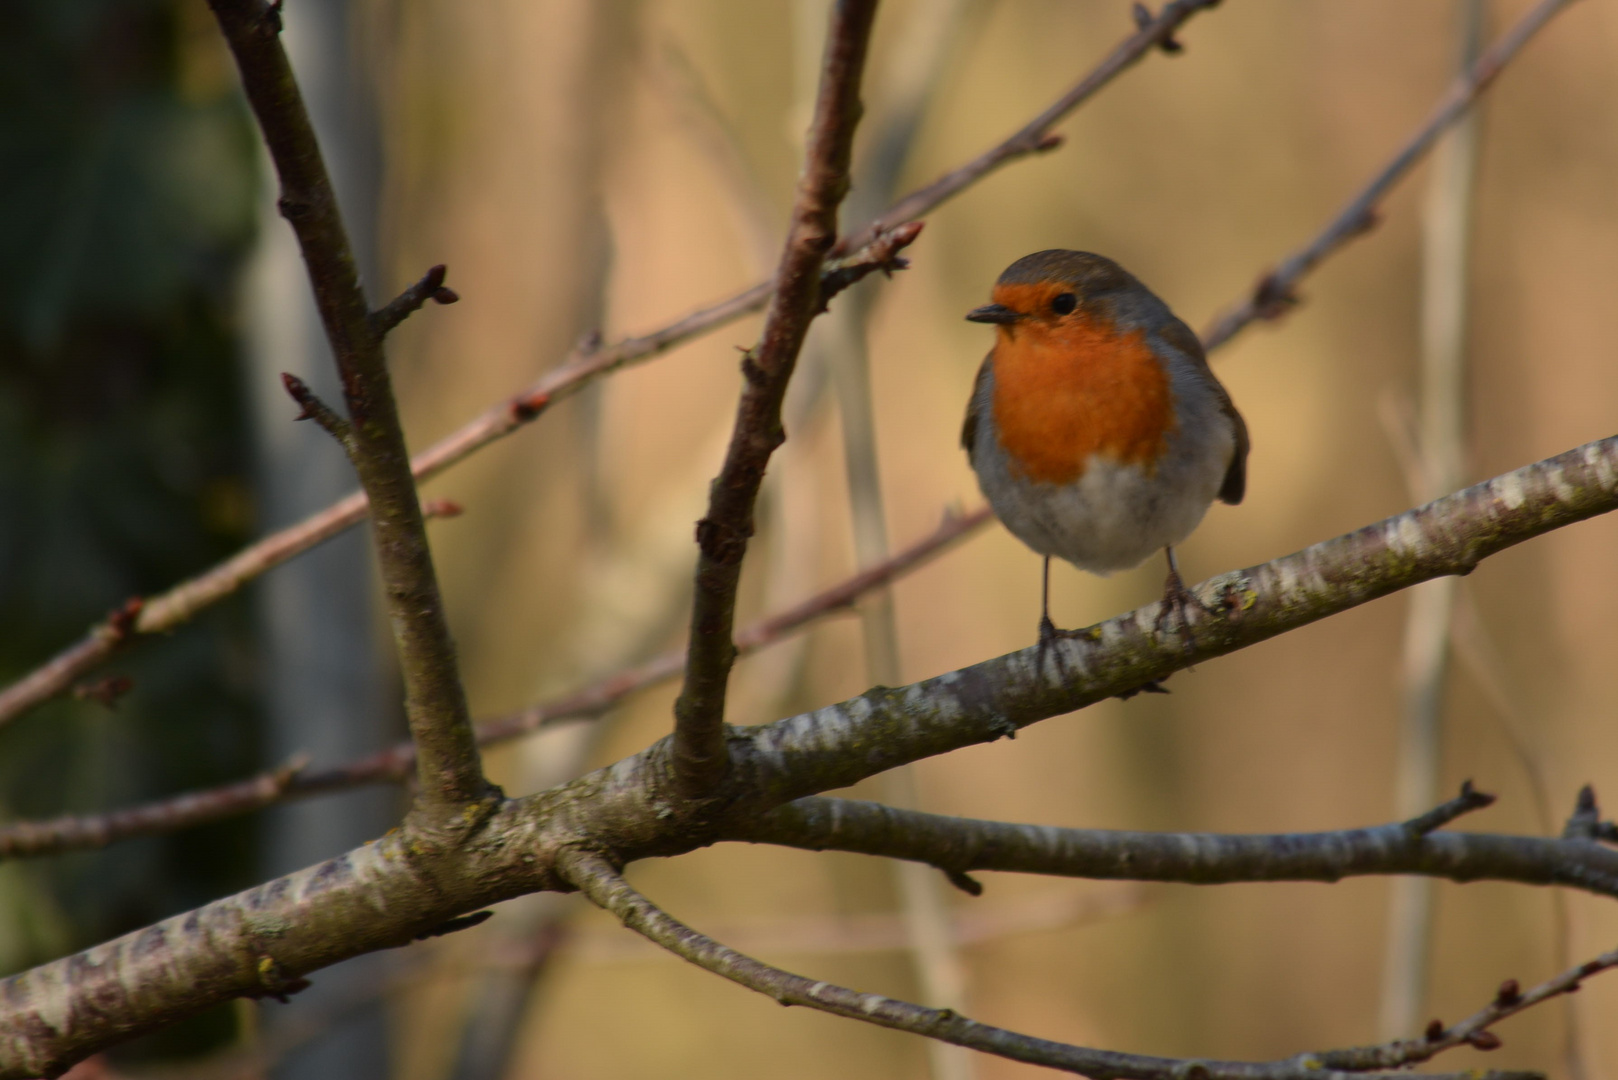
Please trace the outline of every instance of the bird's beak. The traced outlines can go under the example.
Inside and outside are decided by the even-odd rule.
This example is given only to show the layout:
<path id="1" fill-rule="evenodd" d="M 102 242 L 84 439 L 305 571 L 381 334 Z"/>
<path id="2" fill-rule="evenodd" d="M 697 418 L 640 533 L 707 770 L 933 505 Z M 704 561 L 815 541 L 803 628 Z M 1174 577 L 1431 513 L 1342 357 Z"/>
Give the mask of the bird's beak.
<path id="1" fill-rule="evenodd" d="M 1023 318 L 1022 314 L 1004 305 L 996 303 L 992 303 L 971 310 L 966 316 L 967 321 L 1004 325 L 1008 325 L 1016 322 Z"/>

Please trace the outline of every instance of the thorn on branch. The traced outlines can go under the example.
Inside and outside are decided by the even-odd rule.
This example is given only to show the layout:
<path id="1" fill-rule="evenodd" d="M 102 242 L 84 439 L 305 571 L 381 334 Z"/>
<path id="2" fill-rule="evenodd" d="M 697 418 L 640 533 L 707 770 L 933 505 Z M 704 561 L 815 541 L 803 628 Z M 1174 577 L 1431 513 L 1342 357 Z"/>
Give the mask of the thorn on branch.
<path id="1" fill-rule="evenodd" d="M 494 916 L 493 910 L 484 910 L 448 920 L 415 936 L 415 941 L 423 941 L 476 927 Z"/>
<path id="2" fill-rule="evenodd" d="M 964 892 L 974 897 L 980 897 L 984 891 L 982 883 L 965 872 L 940 867 L 939 868 L 951 885 Z"/>
<path id="3" fill-rule="evenodd" d="M 427 500 L 421 504 L 424 518 L 431 519 L 452 519 L 460 516 L 465 512 L 462 504 L 448 498 L 437 498 Z"/>
<path id="4" fill-rule="evenodd" d="M 1145 31 L 1153 25 L 1155 18 L 1146 5 L 1137 1 L 1132 6 L 1132 15 L 1138 31 Z M 1165 53 L 1171 55 L 1183 52 L 1183 45 L 1174 38 L 1171 32 L 1165 34 L 1157 44 L 1159 49 Z"/>
<path id="5" fill-rule="evenodd" d="M 293 419 L 300 421 L 313 419 L 348 451 L 352 453 L 354 444 L 353 430 L 348 421 L 340 416 L 316 396 L 306 383 L 292 373 L 283 373 L 282 380 L 289 395 L 301 406 L 301 413 Z"/>
<path id="6" fill-rule="evenodd" d="M 72 696 L 78 700 L 89 700 L 98 702 L 110 710 L 116 710 L 119 700 L 133 689 L 134 684 L 133 679 L 127 676 L 110 674 L 76 684 L 72 690 Z"/>
<path id="7" fill-rule="evenodd" d="M 101 626 L 96 628 L 96 634 L 114 643 L 125 641 L 134 632 L 137 621 L 145 605 L 144 598 L 137 596 L 130 598 L 120 607 L 110 612 L 106 620 Z"/>
<path id="8" fill-rule="evenodd" d="M 825 311 L 830 300 L 842 291 L 878 269 L 890 278 L 893 272 L 907 268 L 910 262 L 898 254 L 918 238 L 925 224 L 919 221 L 908 221 L 895 226 L 880 229 L 871 241 L 853 253 L 827 262 L 821 271 L 818 311 Z"/>
<path id="9" fill-rule="evenodd" d="M 1600 820 L 1600 812 L 1593 786 L 1586 784 L 1578 793 L 1575 808 L 1564 828 L 1562 839 L 1579 839 L 1618 844 L 1618 823 Z"/>
<path id="10" fill-rule="evenodd" d="M 430 300 L 442 305 L 454 304 L 460 300 L 459 294 L 444 285 L 448 268 L 443 264 L 432 266 L 420 280 L 406 289 L 396 298 L 370 314 L 371 327 L 379 337 L 388 333 L 411 314 L 420 308 Z"/>
<path id="11" fill-rule="evenodd" d="M 1496 796 L 1476 790 L 1468 779 L 1463 784 L 1457 797 L 1425 813 L 1405 822 L 1405 827 L 1413 836 L 1423 836 L 1436 830 L 1465 814 L 1488 807 L 1496 801 Z"/>
<path id="12" fill-rule="evenodd" d="M 1254 287 L 1252 301 L 1255 317 L 1266 320 L 1276 320 L 1301 303 L 1301 298 L 1292 283 L 1283 283 L 1275 270 L 1271 270 L 1262 276 Z"/>

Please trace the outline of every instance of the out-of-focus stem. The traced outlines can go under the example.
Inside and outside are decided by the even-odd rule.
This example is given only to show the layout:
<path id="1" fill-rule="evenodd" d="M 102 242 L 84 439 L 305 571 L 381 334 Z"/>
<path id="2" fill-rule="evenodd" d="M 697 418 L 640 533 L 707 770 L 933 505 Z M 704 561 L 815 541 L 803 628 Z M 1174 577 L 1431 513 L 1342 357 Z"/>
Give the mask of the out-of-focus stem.
<path id="1" fill-rule="evenodd" d="M 860 220 L 891 202 L 930 100 L 945 72 L 972 0 L 921 0 L 909 15 L 882 84 L 882 113 L 874 119 L 874 135 L 856 174 L 851 209 Z M 862 569 L 883 563 L 890 553 L 875 429 L 875 409 L 867 344 L 874 297 L 869 288 L 854 288 L 832 314 L 815 343 L 825 352 L 839 407 L 856 563 Z M 958 948 L 942 880 L 928 867 L 900 860 L 894 863 L 897 890 L 921 998 L 926 1004 L 965 1013 L 967 1006 L 967 973 Z M 867 680 L 878 685 L 902 685 L 896 612 L 891 588 L 870 593 L 859 607 Z M 934 1039 L 927 1044 L 932 1080 L 972 1080 L 974 1069 L 970 1050 Z M 883 778 L 885 799 L 898 807 L 917 807 L 919 800 L 913 765 L 894 769 Z M 819 7 L 819 0 L 799 0 L 799 30 L 812 25 L 802 12 Z"/>
<path id="2" fill-rule="evenodd" d="M 1462 118 L 1436 149 L 1423 217 L 1423 253 L 1418 450 L 1425 490 L 1417 493 L 1419 501 L 1434 498 L 1463 484 L 1465 457 L 1465 369 L 1468 274 L 1478 138 L 1477 114 L 1473 111 Z M 1451 620 L 1458 579 L 1446 576 L 1412 590 L 1405 631 L 1403 717 L 1399 740 L 1395 813 L 1405 818 L 1434 803 L 1440 782 L 1442 713 L 1451 646 Z M 1393 882 L 1379 1028 L 1383 1038 L 1394 1038 L 1419 1028 L 1428 987 L 1434 891 L 1430 879 L 1411 876 Z M 1460 0 L 1457 6 L 1459 69 L 1464 73 L 1475 61 L 1480 49 L 1484 18 L 1483 0 Z"/>

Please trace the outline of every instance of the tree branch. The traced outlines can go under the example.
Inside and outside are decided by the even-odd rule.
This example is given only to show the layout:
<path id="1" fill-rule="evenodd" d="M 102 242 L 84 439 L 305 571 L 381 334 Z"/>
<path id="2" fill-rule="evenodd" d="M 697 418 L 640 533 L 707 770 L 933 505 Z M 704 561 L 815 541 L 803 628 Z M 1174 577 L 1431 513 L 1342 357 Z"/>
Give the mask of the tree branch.
<path id="1" fill-rule="evenodd" d="M 606 858 L 571 848 L 558 859 L 561 872 L 596 904 L 619 918 L 627 928 L 698 966 L 765 995 L 785 1006 L 804 1006 L 846 1018 L 916 1034 L 1017 1061 L 1046 1066 L 1101 1080 L 1186 1080 L 1191 1077 L 1218 1080 L 1340 1080 L 1365 1075 L 1367 1069 L 1393 1068 L 1410 1060 L 1425 1060 L 1440 1050 L 1478 1039 L 1488 1024 L 1478 1027 L 1470 1039 L 1443 1037 L 1424 1056 L 1400 1059 L 1400 1052 L 1412 1043 L 1427 1052 L 1429 1045 L 1419 1039 L 1389 1047 L 1301 1055 L 1270 1063 L 1231 1062 L 1166 1058 L 1092 1049 L 1033 1037 L 978 1022 L 949 1010 L 940 1010 L 814 980 L 760 962 L 699 933 L 674 919 L 632 888 Z M 1465 1077 L 1538 1077 L 1528 1072 L 1451 1073 L 1455 1080 Z M 1386 1063 L 1358 1064 L 1378 1054 L 1393 1059 Z"/>
<path id="2" fill-rule="evenodd" d="M 1149 881 L 1204 885 L 1267 881 L 1334 881 L 1353 876 L 1411 874 L 1467 882 L 1485 880 L 1564 886 L 1618 899 L 1618 851 L 1584 840 L 1433 831 L 1442 823 L 1488 803 L 1471 791 L 1420 818 L 1377 827 L 1313 833 L 1234 835 L 1059 828 L 952 817 L 847 799 L 814 797 L 793 801 L 743 826 L 731 839 L 813 850 L 836 850 L 927 863 L 957 879 L 980 870 L 1111 880 Z"/>
<path id="3" fill-rule="evenodd" d="M 769 458 L 785 439 L 780 408 L 810 321 L 825 307 L 820 291 L 821 268 L 837 238 L 837 210 L 848 189 L 852 139 L 861 114 L 860 89 L 876 0 L 838 0 L 833 9 L 818 97 L 788 235 L 774 281 L 775 288 L 758 345 L 746 355 L 741 366 L 745 380 L 731 442 L 720 473 L 711 486 L 708 511 L 696 528 L 699 548 L 684 686 L 675 706 L 674 751 L 675 781 L 687 796 L 700 796 L 713 788 L 728 768 L 724 728 L 724 708 L 729 676 L 736 652 L 732 639 L 736 591 L 753 524 L 754 505 Z"/>
<path id="4" fill-rule="evenodd" d="M 42 822 L 16 822 L 0 828 L 0 857 L 36 856 L 101 847 L 133 837 L 172 832 L 255 810 L 282 800 L 306 762 L 300 758 L 279 769 L 241 782 L 125 810 L 93 815 L 69 815 Z"/>
<path id="5" fill-rule="evenodd" d="M 488 445 L 525 426 L 555 404 L 596 380 L 631 364 L 655 358 L 688 341 L 762 309 L 772 296 L 773 283 L 765 280 L 657 330 L 606 345 L 586 340 L 530 387 L 499 403 L 411 460 L 417 482 L 430 479 Z M 363 521 L 370 509 L 364 492 L 355 492 L 329 507 L 252 544 L 223 563 L 147 601 L 132 631 L 142 636 L 169 632 L 263 573 Z M 960 168 L 906 198 L 882 216 L 882 220 L 904 222 L 934 208 L 998 167 L 1027 153 L 1018 149 L 1036 124 L 1042 134 L 1151 49 L 1156 38 L 1143 29 L 1127 37 L 1097 68 L 1017 133 Z M 0 693 L 0 725 L 57 696 L 117 651 L 130 635 L 109 636 L 105 624 Z M 872 253 L 873 261 L 893 230 L 870 224 L 837 248 L 852 253 L 833 261 L 833 269 L 859 264 L 862 251 Z M 1196 11 L 1218 0 L 1167 4 L 1155 25 L 1169 35 Z M 1043 136 L 1035 150 L 1055 148 L 1057 141 Z"/>
<path id="6" fill-rule="evenodd" d="M 366 757 L 313 771 L 300 765 L 210 789 L 159 800 L 129 809 L 52 820 L 15 822 L 0 827 L 0 857 L 24 857 L 97 848 L 131 837 L 171 832 L 257 810 L 271 804 L 374 784 L 402 782 L 415 764 L 413 744 L 404 742 Z M 764 648 L 829 615 L 849 610 L 866 592 L 883 587 L 930 560 L 993 519 L 988 507 L 963 515 L 948 515 L 935 532 L 889 558 L 787 609 L 757 621 L 739 631 L 735 638 L 739 657 Z M 595 718 L 633 694 L 681 674 L 686 651 L 681 646 L 570 694 L 475 726 L 479 746 L 497 745 L 563 720 Z"/>
<path id="7" fill-rule="evenodd" d="M 731 767 L 699 818 L 680 812 L 686 800 L 673 797 L 672 737 L 560 788 L 501 804 L 461 845 L 418 847 L 409 831 L 396 832 L 339 858 L 77 954 L 0 981 L 0 1080 L 52 1075 L 98 1049 L 243 994 L 284 993 L 309 972 L 366 951 L 403 944 L 457 916 L 531 890 L 567 888 L 556 863 L 567 851 L 603 852 L 613 864 L 680 854 L 745 831 L 746 823 L 792 800 L 846 786 L 906 762 L 1006 736 L 1041 719 L 1062 714 L 1440 574 L 1466 572 L 1486 557 L 1526 539 L 1618 507 L 1618 436 L 1515 471 L 1393 518 L 1263 565 L 1217 576 L 1196 589 L 1226 615 L 1196 617 L 1194 641 L 1154 633 L 1159 603 L 1059 639 L 1042 653 L 1037 646 L 901 688 L 876 688 L 856 698 L 763 726 L 728 732 Z"/>
<path id="8" fill-rule="evenodd" d="M 297 236 L 320 315 L 337 364 L 350 422 L 345 445 L 370 505 L 377 554 L 405 691 L 405 711 L 418 753 L 419 807 L 445 823 L 463 822 L 462 806 L 498 799 L 498 792 L 484 779 L 453 646 L 444 613 L 414 479 L 382 347 L 382 336 L 367 307 L 337 203 L 307 111 L 280 39 L 281 7 L 263 0 L 209 0 L 238 66 L 250 107 L 258 121 L 281 182 L 280 208 Z"/>
<path id="9" fill-rule="evenodd" d="M 1299 302 L 1295 289 L 1300 280 L 1340 247 L 1377 225 L 1376 207 L 1402 178 L 1424 157 L 1444 131 L 1460 119 L 1532 37 L 1573 0 L 1542 0 L 1453 84 L 1418 131 L 1371 181 L 1358 192 L 1314 239 L 1258 279 L 1248 298 L 1221 314 L 1203 334 L 1205 347 L 1212 350 L 1254 321 L 1275 319 Z"/>

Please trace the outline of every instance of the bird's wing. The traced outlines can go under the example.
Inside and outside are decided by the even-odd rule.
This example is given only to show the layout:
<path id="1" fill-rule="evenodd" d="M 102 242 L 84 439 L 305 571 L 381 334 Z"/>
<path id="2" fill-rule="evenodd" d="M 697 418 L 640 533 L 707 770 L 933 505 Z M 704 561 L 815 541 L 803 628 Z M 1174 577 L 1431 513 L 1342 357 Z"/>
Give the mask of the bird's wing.
<path id="1" fill-rule="evenodd" d="M 1221 410 L 1231 421 L 1235 443 L 1234 452 L 1217 496 L 1221 501 L 1231 505 L 1239 504 L 1243 500 L 1246 483 L 1246 463 L 1250 448 L 1250 437 L 1245 423 L 1226 390 L 1213 373 L 1208 363 L 1202 344 L 1193 331 L 1180 320 L 1171 316 L 1168 325 L 1159 332 L 1165 341 L 1182 352 L 1207 375 L 1215 391 Z"/>
<path id="2" fill-rule="evenodd" d="M 991 368 L 993 349 L 985 357 L 977 372 L 967 406 L 961 434 L 961 445 L 970 458 L 973 453 L 979 424 L 979 404 L 982 388 Z"/>

